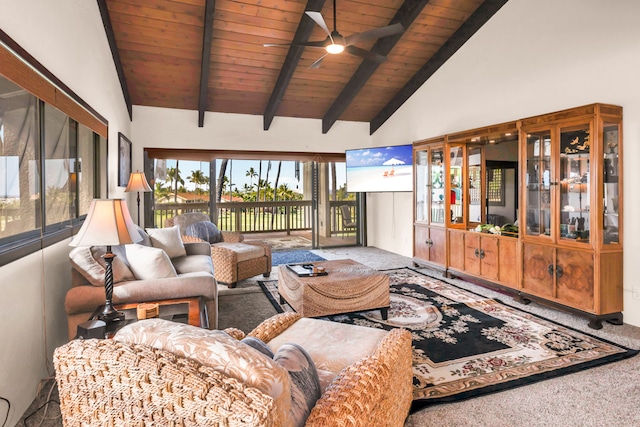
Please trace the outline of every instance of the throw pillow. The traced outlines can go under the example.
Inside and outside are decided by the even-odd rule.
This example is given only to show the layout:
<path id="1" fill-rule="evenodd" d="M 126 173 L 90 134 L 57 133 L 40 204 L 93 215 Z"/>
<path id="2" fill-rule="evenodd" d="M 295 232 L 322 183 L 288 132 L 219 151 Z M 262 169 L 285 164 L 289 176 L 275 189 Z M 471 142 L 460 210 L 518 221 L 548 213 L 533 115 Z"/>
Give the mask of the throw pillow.
<path id="1" fill-rule="evenodd" d="M 94 286 L 104 286 L 105 272 L 105 262 L 102 257 L 106 252 L 106 247 L 76 247 L 70 251 L 69 256 L 70 262 L 74 268 Z M 135 280 L 135 276 L 127 265 L 126 261 L 117 256 L 113 259 L 112 266 L 112 270 L 115 284 L 124 281 Z"/>
<path id="2" fill-rule="evenodd" d="M 295 426 L 300 427 L 304 425 L 316 402 L 321 397 L 321 389 L 318 374 L 313 361 L 307 352 L 299 345 L 292 343 L 288 343 L 282 345 L 277 351 L 274 356 L 274 361 L 283 367 L 288 371 L 291 381 L 291 410 L 290 414 Z"/>
<path id="3" fill-rule="evenodd" d="M 218 243 L 222 241 L 222 235 L 221 233 L 215 224 L 209 221 L 202 221 L 189 225 L 185 230 L 185 234 L 189 236 L 193 236 L 201 239 L 210 243 L 211 244 Z"/>
<path id="4" fill-rule="evenodd" d="M 141 280 L 177 277 L 176 271 L 168 255 L 162 249 L 135 244 L 125 245 L 127 258 L 129 261 L 131 270 L 137 279 Z"/>
<path id="5" fill-rule="evenodd" d="M 255 337 L 251 336 L 247 336 L 241 340 L 241 342 L 259 351 L 264 354 L 273 360 L 274 354 L 268 346 L 261 340 Z"/>
<path id="6" fill-rule="evenodd" d="M 163 249 L 171 259 L 186 255 L 186 250 L 181 238 L 179 229 L 176 225 L 172 227 L 162 228 L 151 228 L 146 230 L 150 238 L 153 247 Z"/>

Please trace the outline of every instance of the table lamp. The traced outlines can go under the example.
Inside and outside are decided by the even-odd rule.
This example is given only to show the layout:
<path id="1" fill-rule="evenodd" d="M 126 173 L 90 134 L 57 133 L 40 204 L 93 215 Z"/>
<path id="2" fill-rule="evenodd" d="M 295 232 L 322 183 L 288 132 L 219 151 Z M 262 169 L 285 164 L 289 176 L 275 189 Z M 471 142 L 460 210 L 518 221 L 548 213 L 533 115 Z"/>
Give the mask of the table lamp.
<path id="1" fill-rule="evenodd" d="M 152 190 L 147 181 L 144 173 L 137 171 L 131 173 L 129 181 L 126 188 L 125 187 L 125 192 L 137 192 L 137 224 L 140 225 L 140 192 L 151 192 Z"/>
<path id="2" fill-rule="evenodd" d="M 79 231 L 69 244 L 71 246 L 106 246 L 106 252 L 103 257 L 105 261 L 105 290 L 106 300 L 104 308 L 98 316 L 99 319 L 109 323 L 125 319 L 123 313 L 117 311 L 112 305 L 113 283 L 113 276 L 112 263 L 115 256 L 111 250 L 111 246 L 116 245 L 130 244 L 142 240 L 141 236 L 131 218 L 125 201 L 116 199 L 95 199 L 91 202 L 86 219 Z"/>

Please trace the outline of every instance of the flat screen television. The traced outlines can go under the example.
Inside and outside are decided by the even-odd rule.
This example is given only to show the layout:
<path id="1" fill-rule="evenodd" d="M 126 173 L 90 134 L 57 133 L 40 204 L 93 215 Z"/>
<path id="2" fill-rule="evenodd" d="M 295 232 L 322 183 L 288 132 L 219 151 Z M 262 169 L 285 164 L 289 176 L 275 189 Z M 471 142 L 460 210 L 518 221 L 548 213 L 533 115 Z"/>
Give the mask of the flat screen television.
<path id="1" fill-rule="evenodd" d="M 413 167 L 412 144 L 403 145 L 346 150 L 346 179 L 347 191 L 352 192 L 408 192 L 413 190 Z"/>

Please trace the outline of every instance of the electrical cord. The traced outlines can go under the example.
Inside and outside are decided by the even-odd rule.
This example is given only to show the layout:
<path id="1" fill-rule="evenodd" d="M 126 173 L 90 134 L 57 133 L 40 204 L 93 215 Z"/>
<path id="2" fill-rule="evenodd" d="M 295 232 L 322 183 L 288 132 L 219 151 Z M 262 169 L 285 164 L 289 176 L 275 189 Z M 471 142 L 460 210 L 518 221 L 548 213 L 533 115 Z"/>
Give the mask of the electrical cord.
<path id="1" fill-rule="evenodd" d="M 30 414 L 23 418 L 23 423 L 25 427 L 28 425 L 27 422 L 30 418 L 36 414 L 42 409 L 44 408 L 44 412 L 41 417 L 38 426 L 42 426 L 42 425 L 47 418 L 46 418 L 50 403 L 55 403 L 60 405 L 60 401 L 50 398 L 57 387 L 57 384 L 53 377 L 42 379 L 39 385 L 36 395 L 39 397 L 46 386 L 46 382 L 53 380 L 51 387 L 47 394 L 46 401 L 44 402 Z M 54 419 L 62 416 L 60 415 L 50 419 Z"/>
<path id="2" fill-rule="evenodd" d="M 2 422 L 2 427 L 5 427 L 7 422 L 8 422 L 8 419 L 10 411 L 11 405 L 9 400 L 5 398 L 0 396 L 0 400 L 6 402 L 7 406 L 7 411 L 5 419 L 3 423 Z"/>

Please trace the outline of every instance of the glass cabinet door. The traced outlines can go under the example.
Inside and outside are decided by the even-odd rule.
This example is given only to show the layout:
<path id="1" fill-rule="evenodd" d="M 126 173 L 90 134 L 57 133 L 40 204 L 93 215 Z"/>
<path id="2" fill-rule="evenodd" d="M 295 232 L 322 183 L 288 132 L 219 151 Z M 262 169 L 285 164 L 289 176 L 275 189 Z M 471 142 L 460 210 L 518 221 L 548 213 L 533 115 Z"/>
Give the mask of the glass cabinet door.
<path id="1" fill-rule="evenodd" d="M 422 222 L 426 222 L 438 224 L 444 224 L 445 220 L 445 201 L 444 194 L 445 190 L 444 171 L 444 152 L 442 147 L 434 147 L 416 151 L 416 178 L 416 220 Z"/>
<path id="2" fill-rule="evenodd" d="M 585 243 L 589 243 L 591 225 L 589 220 L 591 204 L 590 195 L 590 129 L 589 124 L 560 128 L 559 198 L 559 211 L 560 239 L 569 239 Z"/>
<path id="3" fill-rule="evenodd" d="M 430 149 L 430 165 L 431 187 L 431 223 L 444 224 L 445 220 L 445 204 L 444 193 L 445 189 L 444 172 L 444 151 L 442 147 Z"/>
<path id="4" fill-rule="evenodd" d="M 421 222 L 425 222 L 428 220 L 429 198 L 429 187 L 430 183 L 428 159 L 428 151 L 426 150 L 415 151 L 415 201 L 416 205 L 415 220 Z"/>
<path id="5" fill-rule="evenodd" d="M 603 172 L 603 181 L 604 185 L 603 194 L 603 244 L 616 244 L 620 243 L 619 236 L 619 163 L 619 124 L 604 123 L 603 146 L 604 153 Z"/>
<path id="6" fill-rule="evenodd" d="M 526 234 L 534 236 L 541 235 L 550 235 L 551 223 L 551 134 L 549 130 L 528 133 L 526 139 L 526 214 L 525 218 Z"/>
<path id="7" fill-rule="evenodd" d="M 465 193 L 464 170 L 464 151 L 462 146 L 451 146 L 450 149 L 449 171 L 450 177 L 450 218 L 451 223 L 456 224 L 465 224 L 466 222 L 464 216 L 463 200 Z"/>
<path id="8" fill-rule="evenodd" d="M 468 207 L 469 223 L 481 223 L 483 211 L 482 204 L 482 190 L 483 186 L 482 177 L 482 166 L 483 162 L 482 155 L 482 148 L 471 146 L 467 148 L 468 166 L 468 178 L 469 188 Z"/>

